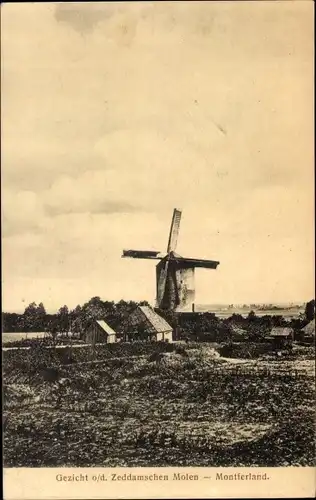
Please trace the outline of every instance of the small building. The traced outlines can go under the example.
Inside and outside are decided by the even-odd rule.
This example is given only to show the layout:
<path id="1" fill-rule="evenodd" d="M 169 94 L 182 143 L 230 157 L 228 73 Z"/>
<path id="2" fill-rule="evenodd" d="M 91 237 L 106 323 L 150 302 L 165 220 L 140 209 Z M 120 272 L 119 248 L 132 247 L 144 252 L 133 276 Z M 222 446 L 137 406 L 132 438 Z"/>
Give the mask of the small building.
<path id="1" fill-rule="evenodd" d="M 288 327 L 273 327 L 268 338 L 276 349 L 281 349 L 286 347 L 291 346 L 294 339 L 294 331 L 292 328 Z"/>
<path id="2" fill-rule="evenodd" d="M 92 344 L 103 343 L 114 343 L 117 341 L 116 332 L 103 320 L 95 320 L 90 324 L 85 333 L 84 339 L 86 343 Z"/>
<path id="3" fill-rule="evenodd" d="M 231 340 L 238 342 L 242 342 L 246 340 L 248 340 L 249 336 L 248 332 L 242 328 L 237 325 L 233 323 L 230 326 L 230 330 Z"/>
<path id="4" fill-rule="evenodd" d="M 124 339 L 127 340 L 159 341 L 172 342 L 173 340 L 173 330 L 166 320 L 159 315 L 149 306 L 138 306 L 126 319 L 126 320 L 122 326 L 124 333 Z"/>
<path id="5" fill-rule="evenodd" d="M 315 342 L 315 319 L 314 319 L 308 323 L 301 331 L 302 335 L 302 341 L 307 343 L 311 343 L 311 344 Z"/>

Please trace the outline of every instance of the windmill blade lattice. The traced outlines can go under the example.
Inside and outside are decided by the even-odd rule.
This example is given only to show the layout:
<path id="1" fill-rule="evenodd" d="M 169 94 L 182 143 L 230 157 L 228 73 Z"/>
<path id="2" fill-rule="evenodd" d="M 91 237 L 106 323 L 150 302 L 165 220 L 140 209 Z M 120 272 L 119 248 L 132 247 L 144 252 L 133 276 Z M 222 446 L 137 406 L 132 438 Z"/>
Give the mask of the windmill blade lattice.
<path id="1" fill-rule="evenodd" d="M 175 251 L 177 244 L 178 237 L 182 212 L 178 209 L 174 209 L 174 211 L 171 225 L 168 243 L 167 251 L 168 253 L 174 251 Z"/>
<path id="2" fill-rule="evenodd" d="M 161 271 L 159 276 L 158 285 L 158 289 L 163 291 L 162 296 L 163 297 L 166 290 L 166 286 L 167 282 L 169 265 L 169 259 L 166 259 L 164 268 Z"/>

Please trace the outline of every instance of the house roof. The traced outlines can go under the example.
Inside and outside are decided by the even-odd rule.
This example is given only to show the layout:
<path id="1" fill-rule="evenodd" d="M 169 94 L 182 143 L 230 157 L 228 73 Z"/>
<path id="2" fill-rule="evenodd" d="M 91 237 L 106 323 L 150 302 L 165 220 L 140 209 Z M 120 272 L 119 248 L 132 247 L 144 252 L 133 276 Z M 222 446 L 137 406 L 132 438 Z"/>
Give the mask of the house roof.
<path id="1" fill-rule="evenodd" d="M 315 319 L 314 319 L 311 321 L 302 329 L 305 335 L 312 336 L 312 335 L 315 336 Z"/>
<path id="2" fill-rule="evenodd" d="M 293 329 L 289 327 L 273 327 L 270 334 L 271 337 L 286 337 L 292 335 L 293 331 Z"/>
<path id="3" fill-rule="evenodd" d="M 139 308 L 146 317 L 146 318 L 150 323 L 153 328 L 157 333 L 161 333 L 165 332 L 172 331 L 172 327 L 160 316 L 151 308 L 148 306 L 139 306 Z"/>
<path id="4" fill-rule="evenodd" d="M 97 324 L 109 335 L 114 335 L 117 333 L 103 320 L 96 320 Z"/>
<path id="5" fill-rule="evenodd" d="M 246 330 L 240 327 L 233 323 L 232 325 L 231 323 L 231 328 L 233 333 L 241 335 L 246 335 L 249 333 Z"/>

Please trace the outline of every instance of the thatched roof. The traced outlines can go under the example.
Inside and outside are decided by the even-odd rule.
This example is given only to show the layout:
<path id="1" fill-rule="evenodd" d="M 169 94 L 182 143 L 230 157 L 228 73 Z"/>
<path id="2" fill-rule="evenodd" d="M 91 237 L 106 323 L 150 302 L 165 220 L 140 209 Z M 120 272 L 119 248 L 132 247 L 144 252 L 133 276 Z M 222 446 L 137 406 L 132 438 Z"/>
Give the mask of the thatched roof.
<path id="1" fill-rule="evenodd" d="M 248 335 L 248 332 L 244 329 L 240 327 L 233 323 L 233 324 L 229 325 L 231 326 L 231 331 L 235 334 L 242 336 L 244 336 Z"/>
<path id="2" fill-rule="evenodd" d="M 289 327 L 276 327 L 272 328 L 270 335 L 272 337 L 288 337 L 293 335 L 293 329 Z"/>
<path id="3" fill-rule="evenodd" d="M 315 319 L 314 319 L 308 323 L 302 330 L 306 336 L 315 336 Z"/>
<path id="4" fill-rule="evenodd" d="M 172 327 L 168 324 L 166 320 L 156 313 L 151 307 L 147 306 L 139 306 L 139 308 L 148 321 L 151 325 L 155 332 L 159 333 L 163 333 L 173 331 Z"/>

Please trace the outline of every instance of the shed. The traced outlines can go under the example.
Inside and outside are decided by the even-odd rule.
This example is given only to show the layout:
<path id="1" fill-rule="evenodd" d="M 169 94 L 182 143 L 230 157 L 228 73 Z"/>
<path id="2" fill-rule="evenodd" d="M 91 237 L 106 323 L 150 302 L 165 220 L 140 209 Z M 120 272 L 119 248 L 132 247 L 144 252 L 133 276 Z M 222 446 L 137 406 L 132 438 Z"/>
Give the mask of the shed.
<path id="1" fill-rule="evenodd" d="M 242 341 L 248 339 L 249 335 L 247 331 L 244 329 L 233 323 L 230 326 L 231 338 L 232 340 L 237 341 Z"/>
<path id="2" fill-rule="evenodd" d="M 314 342 L 315 338 L 315 318 L 307 324 L 301 331 L 303 335 L 303 341 L 308 342 Z"/>
<path id="3" fill-rule="evenodd" d="M 115 343 L 117 340 L 116 336 L 116 332 L 103 320 L 95 320 L 90 324 L 85 333 L 85 342 L 90 344 L 101 343 Z"/>
<path id="4" fill-rule="evenodd" d="M 122 326 L 123 327 L 125 340 L 145 340 L 160 341 L 173 342 L 173 328 L 168 324 L 166 320 L 159 315 L 149 306 L 138 306 L 126 319 L 126 320 Z"/>
<path id="5" fill-rule="evenodd" d="M 280 348 L 285 347 L 291 345 L 294 338 L 294 331 L 292 328 L 288 327 L 274 327 L 271 331 L 270 336 L 268 337 L 272 342 L 275 348 Z"/>

